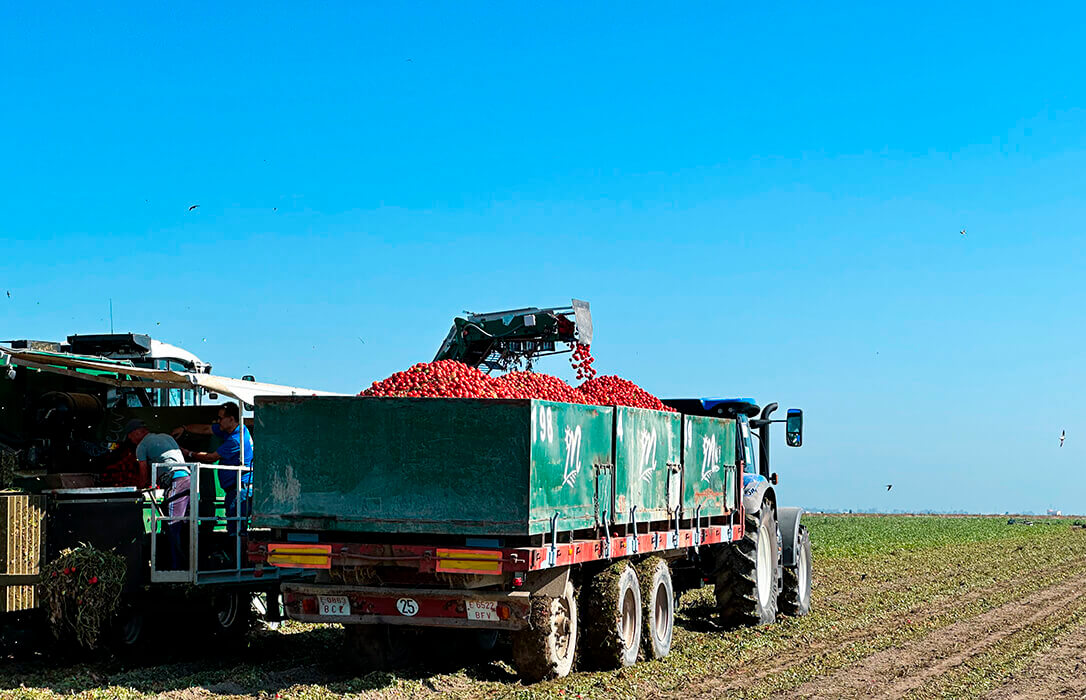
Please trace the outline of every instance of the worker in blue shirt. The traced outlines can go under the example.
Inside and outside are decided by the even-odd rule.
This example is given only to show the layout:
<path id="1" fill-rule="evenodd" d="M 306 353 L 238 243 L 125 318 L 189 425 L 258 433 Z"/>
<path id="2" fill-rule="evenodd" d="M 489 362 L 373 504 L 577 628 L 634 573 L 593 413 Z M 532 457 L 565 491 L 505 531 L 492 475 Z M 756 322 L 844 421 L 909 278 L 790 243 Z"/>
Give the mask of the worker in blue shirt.
<path id="1" fill-rule="evenodd" d="M 234 403 L 226 403 L 219 408 L 218 421 L 210 425 L 194 424 L 182 426 L 172 431 L 179 436 L 186 433 L 214 435 L 224 442 L 213 452 L 198 452 L 182 449 L 185 458 L 202 463 L 218 463 L 224 466 L 239 466 L 244 462 L 245 467 L 251 468 L 253 444 L 249 431 L 241 423 L 239 406 Z M 247 519 L 250 512 L 251 471 L 244 471 L 241 475 L 241 484 L 239 489 L 237 472 L 232 470 L 219 470 L 219 483 L 225 494 L 225 511 L 228 518 L 240 516 Z M 246 520 L 239 521 L 227 520 L 227 534 L 245 533 L 247 529 Z"/>

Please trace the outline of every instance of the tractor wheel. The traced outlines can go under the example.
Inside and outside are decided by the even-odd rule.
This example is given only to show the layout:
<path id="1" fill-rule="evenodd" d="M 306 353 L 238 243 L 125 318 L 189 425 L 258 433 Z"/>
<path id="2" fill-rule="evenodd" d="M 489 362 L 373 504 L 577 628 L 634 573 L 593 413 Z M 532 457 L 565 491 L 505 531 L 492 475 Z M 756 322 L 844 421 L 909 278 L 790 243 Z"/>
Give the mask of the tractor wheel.
<path id="1" fill-rule="evenodd" d="M 633 566 L 625 561 L 619 561 L 590 578 L 585 587 L 584 593 L 585 625 L 585 639 L 584 656 L 591 666 L 606 670 L 629 666 L 636 663 L 641 644 L 642 626 L 642 596 L 637 574 Z"/>
<path id="2" fill-rule="evenodd" d="M 531 627 L 515 632 L 512 639 L 513 663 L 520 677 L 528 684 L 547 679 L 563 677 L 569 674 L 572 669 L 576 653 L 578 637 L 578 607 L 573 583 L 568 581 L 562 595 L 554 598 L 543 596 L 533 597 L 530 617 Z"/>
<path id="3" fill-rule="evenodd" d="M 637 565 L 638 574 L 641 584 L 642 615 L 643 625 L 641 635 L 641 642 L 647 659 L 661 659 L 667 656 L 671 647 L 675 614 L 675 598 L 670 568 L 666 561 L 657 557 L 652 557 Z"/>
<path id="4" fill-rule="evenodd" d="M 783 586 L 778 601 L 779 610 L 783 613 L 793 616 L 802 616 L 810 613 L 811 603 L 811 576 L 813 567 L 812 563 L 811 544 L 807 528 L 801 525 L 795 546 L 796 564 L 794 568 L 786 568 L 783 572 Z"/>
<path id="5" fill-rule="evenodd" d="M 717 565 L 715 592 L 718 612 L 724 624 L 749 626 L 772 624 L 776 618 L 779 589 L 777 574 L 778 559 L 777 526 L 774 513 L 768 503 L 763 505 L 759 513 L 747 514 L 745 535 L 740 541 L 721 547 Z"/>

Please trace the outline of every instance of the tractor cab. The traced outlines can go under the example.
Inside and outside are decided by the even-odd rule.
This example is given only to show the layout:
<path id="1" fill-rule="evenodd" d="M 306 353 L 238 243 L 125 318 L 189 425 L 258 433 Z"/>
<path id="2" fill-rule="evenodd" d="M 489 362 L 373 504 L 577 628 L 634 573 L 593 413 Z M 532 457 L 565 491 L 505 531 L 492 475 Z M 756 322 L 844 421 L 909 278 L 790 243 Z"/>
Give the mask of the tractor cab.
<path id="1" fill-rule="evenodd" d="M 735 419 L 737 424 L 737 457 L 742 461 L 744 474 L 758 474 L 765 478 L 771 478 L 769 459 L 769 426 L 773 423 L 786 423 L 786 445 L 794 447 L 802 446 L 802 411 L 798 409 L 788 409 L 786 420 L 771 420 L 769 416 L 779 407 L 776 403 L 767 404 L 764 408 L 760 408 L 753 398 L 694 398 L 690 399 L 669 399 L 662 401 L 667 405 L 685 414 Z M 758 438 L 756 448 L 753 436 Z"/>

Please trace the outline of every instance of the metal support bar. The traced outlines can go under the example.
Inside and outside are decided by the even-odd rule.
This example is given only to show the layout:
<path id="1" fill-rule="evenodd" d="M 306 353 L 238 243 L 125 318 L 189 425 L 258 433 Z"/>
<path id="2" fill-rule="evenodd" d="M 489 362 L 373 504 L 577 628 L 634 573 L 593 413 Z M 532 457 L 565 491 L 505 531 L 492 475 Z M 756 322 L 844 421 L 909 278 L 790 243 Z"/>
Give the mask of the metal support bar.
<path id="1" fill-rule="evenodd" d="M 557 560 L 557 523 L 560 513 L 556 511 L 550 520 L 551 541 L 547 556 L 547 564 L 550 568 L 555 565 Z"/>

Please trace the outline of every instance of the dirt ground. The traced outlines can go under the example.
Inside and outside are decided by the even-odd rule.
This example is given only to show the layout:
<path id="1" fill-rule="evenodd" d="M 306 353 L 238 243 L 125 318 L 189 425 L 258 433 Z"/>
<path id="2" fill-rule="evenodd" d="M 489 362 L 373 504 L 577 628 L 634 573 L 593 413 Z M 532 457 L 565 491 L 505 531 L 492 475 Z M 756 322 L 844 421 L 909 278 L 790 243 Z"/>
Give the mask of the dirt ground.
<path id="1" fill-rule="evenodd" d="M 1006 520 L 854 518 L 812 520 L 812 535 L 817 538 L 813 613 L 805 618 L 784 618 L 771 627 L 735 630 L 719 628 L 712 617 L 710 589 L 692 592 L 683 597 L 671 656 L 613 672 L 576 672 L 565 679 L 527 686 L 517 681 L 504 646 L 487 656 L 470 653 L 456 640 L 429 649 L 412 669 L 356 676 L 342 653 L 338 628 L 289 625 L 282 631 L 252 634 L 245 648 L 206 654 L 185 650 L 154 663 L 110 660 L 64 662 L 39 653 L 11 655 L 0 663 L 0 697 L 166 697 L 180 699 L 236 697 L 299 698 L 431 698 L 437 696 L 488 698 L 589 698 L 620 697 L 711 698 L 1086 698 L 1086 534 L 1066 523 L 1031 528 L 1006 525 Z"/>

